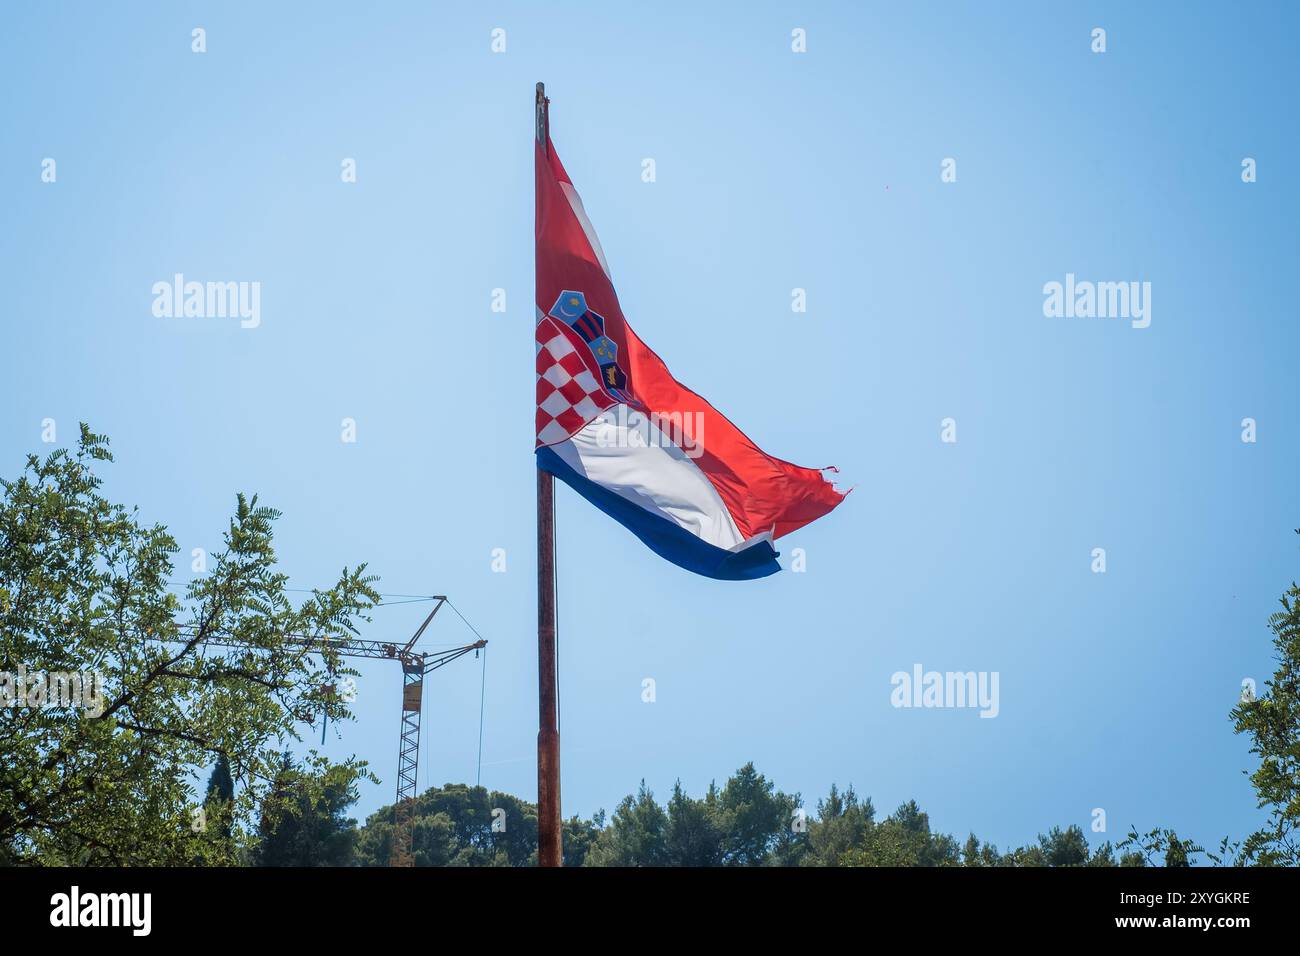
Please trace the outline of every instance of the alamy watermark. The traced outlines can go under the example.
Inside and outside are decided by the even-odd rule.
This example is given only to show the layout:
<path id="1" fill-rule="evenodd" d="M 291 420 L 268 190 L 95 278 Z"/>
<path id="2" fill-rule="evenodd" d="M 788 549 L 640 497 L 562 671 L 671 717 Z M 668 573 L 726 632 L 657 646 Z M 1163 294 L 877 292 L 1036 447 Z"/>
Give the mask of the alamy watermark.
<path id="1" fill-rule="evenodd" d="M 999 672 L 952 672 L 924 671 L 922 665 L 917 662 L 911 672 L 899 671 L 891 676 L 891 705 L 896 708 L 979 708 L 981 718 L 995 718 L 1000 713 L 999 692 Z"/>
<path id="2" fill-rule="evenodd" d="M 186 281 L 182 273 L 176 273 L 171 282 L 159 281 L 152 285 L 153 296 L 152 313 L 157 318 L 239 318 L 241 328 L 254 329 L 260 325 L 260 281 L 212 281 L 206 282 Z"/>
<path id="3" fill-rule="evenodd" d="M 94 717 L 101 715 L 104 709 L 104 679 L 102 673 L 95 671 L 83 672 L 29 672 L 25 665 L 20 665 L 17 671 L 0 671 L 0 707 L 44 709 L 57 708 L 79 709 Z"/>
<path id="4" fill-rule="evenodd" d="M 610 427 L 599 428 L 594 435 L 596 445 L 601 448 L 622 447 L 648 447 L 679 448 L 687 458 L 696 459 L 704 454 L 704 412 L 652 412 L 644 414 L 621 404 L 603 413 L 598 419 Z"/>
<path id="5" fill-rule="evenodd" d="M 1043 315 L 1049 318 L 1095 318 L 1130 319 L 1133 328 L 1144 329 L 1151 324 L 1151 281 L 1101 281 L 1076 280 L 1074 273 L 1066 273 L 1065 282 L 1050 281 L 1044 284 L 1042 291 L 1044 296 Z"/>
<path id="6" fill-rule="evenodd" d="M 151 935 L 151 921 L 152 897 L 149 892 L 82 892 L 78 885 L 73 885 L 68 893 L 56 893 L 50 897 L 51 912 L 49 918 L 50 925 L 57 928 L 94 927 L 126 927 L 132 929 L 132 935 L 138 937 Z"/>

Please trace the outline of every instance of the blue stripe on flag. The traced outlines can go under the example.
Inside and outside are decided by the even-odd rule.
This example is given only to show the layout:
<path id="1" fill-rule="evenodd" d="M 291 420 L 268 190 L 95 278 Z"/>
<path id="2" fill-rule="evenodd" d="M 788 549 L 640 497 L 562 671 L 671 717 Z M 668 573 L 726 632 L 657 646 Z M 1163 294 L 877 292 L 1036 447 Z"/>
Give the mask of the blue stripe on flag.
<path id="1" fill-rule="evenodd" d="M 767 576 L 779 571 L 778 554 L 769 541 L 758 542 L 739 552 L 732 552 L 706 542 L 666 518 L 652 513 L 576 472 L 548 446 L 536 451 L 537 466 L 565 482 L 584 498 L 628 529 L 653 551 L 679 567 L 711 578 L 727 580 L 748 580 Z"/>

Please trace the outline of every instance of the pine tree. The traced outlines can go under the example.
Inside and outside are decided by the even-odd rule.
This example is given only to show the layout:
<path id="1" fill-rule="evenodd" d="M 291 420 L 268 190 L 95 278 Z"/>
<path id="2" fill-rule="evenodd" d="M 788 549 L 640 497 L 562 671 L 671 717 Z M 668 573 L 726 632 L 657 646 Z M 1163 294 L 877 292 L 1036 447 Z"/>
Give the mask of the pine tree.
<path id="1" fill-rule="evenodd" d="M 234 783 L 231 775 L 228 757 L 222 751 L 209 777 L 204 804 L 206 820 L 209 828 L 215 823 L 222 839 L 231 840 L 233 827 L 232 808 L 234 797 Z"/>

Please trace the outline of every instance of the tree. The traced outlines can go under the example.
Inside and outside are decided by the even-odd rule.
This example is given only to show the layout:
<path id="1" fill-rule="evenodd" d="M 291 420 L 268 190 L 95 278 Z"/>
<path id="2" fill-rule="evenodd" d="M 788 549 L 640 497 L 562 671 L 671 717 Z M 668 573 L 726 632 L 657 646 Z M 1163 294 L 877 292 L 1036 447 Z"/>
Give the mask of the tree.
<path id="1" fill-rule="evenodd" d="M 537 813 L 535 805 L 511 795 L 477 786 L 450 783 L 440 788 L 431 788 L 415 798 L 412 848 L 415 866 L 537 866 Z M 363 866 L 387 866 L 390 860 L 394 826 L 394 807 L 385 806 L 370 816 L 359 835 L 355 862 Z M 563 823 L 564 866 L 581 866 L 604 824 L 603 811 L 588 821 L 575 816 Z"/>
<path id="2" fill-rule="evenodd" d="M 1240 851 L 1242 860 L 1260 865 L 1300 865 L 1300 843 L 1297 839 L 1297 829 L 1300 825 L 1300 588 L 1294 581 L 1280 599 L 1282 610 L 1271 616 L 1269 622 L 1279 665 L 1261 696 L 1244 699 L 1231 711 L 1236 733 L 1249 733 L 1252 739 L 1251 752 L 1260 757 L 1260 766 L 1250 777 L 1260 807 L 1268 809 L 1268 824 L 1245 839 Z"/>
<path id="3" fill-rule="evenodd" d="M 233 825 L 234 783 L 230 771 L 229 762 L 224 754 L 219 754 L 209 778 L 198 821 L 200 831 L 206 832 L 210 840 L 217 844 L 206 856 L 214 858 L 234 860 L 239 852 L 233 845 Z"/>
<path id="4" fill-rule="evenodd" d="M 669 865 L 669 857 L 666 836 L 669 815 L 654 800 L 653 794 L 642 779 L 637 795 L 624 798 L 613 813 L 609 826 L 599 835 L 588 856 L 588 864 L 598 866 L 649 867 Z"/>
<path id="5" fill-rule="evenodd" d="M 848 850 L 862 845 L 867 831 L 874 825 L 874 807 L 870 798 L 860 803 L 852 785 L 841 795 L 836 785 L 832 784 L 828 797 L 818 802 L 816 819 L 808 822 L 808 839 L 809 851 L 801 862 L 811 866 L 837 866 Z"/>
<path id="6" fill-rule="evenodd" d="M 328 768 L 319 776 L 305 772 L 297 766 L 289 754 L 285 752 L 273 785 L 264 802 L 258 830 L 259 841 L 253 856 L 257 865 L 267 867 L 349 866 L 353 863 L 357 839 L 356 820 L 346 817 L 346 810 L 359 798 L 355 777 L 338 767 Z"/>
<path id="7" fill-rule="evenodd" d="M 972 831 L 963 846 L 961 857 L 963 865 L 967 867 L 992 867 L 1001 865 L 1002 859 L 995 845 L 987 843 L 982 844 Z"/>
<path id="8" fill-rule="evenodd" d="M 789 795 L 779 791 L 750 762 L 741 767 L 728 781 L 717 798 L 718 824 L 723 833 L 722 860 L 723 865 L 761 865 L 779 842 L 790 835 L 794 813 L 800 803 L 799 795 Z"/>
<path id="9" fill-rule="evenodd" d="M 692 798 L 678 780 L 666 805 L 659 804 L 645 782 L 619 803 L 608 823 L 602 810 L 588 820 L 575 816 L 564 822 L 565 866 L 891 866 L 895 867 L 992 866 L 1074 867 L 1081 866 L 1140 866 L 1159 857 L 1166 866 L 1189 860 L 1201 848 L 1160 830 L 1160 841 L 1116 857 L 1114 846 L 1107 841 L 1090 853 L 1081 827 L 1053 828 L 1026 846 L 1003 854 L 971 833 L 962 846 L 950 835 L 932 831 L 928 815 L 913 800 L 905 803 L 883 821 L 875 822 L 873 801 L 833 785 L 802 833 L 786 824 L 788 809 L 798 806 L 799 797 L 783 793 L 747 763 L 720 788 L 712 783 L 702 798 Z M 511 795 L 458 784 L 428 790 L 416 799 L 413 847 L 417 866 L 537 866 L 536 807 Z M 372 815 L 360 832 L 355 859 L 362 866 L 386 866 L 392 846 L 393 808 L 386 807 Z"/>
<path id="10" fill-rule="evenodd" d="M 229 761 L 225 754 L 219 754 L 208 781 L 205 799 L 205 805 L 216 807 L 223 807 L 232 803 L 234 798 L 234 785 L 230 770 Z"/>
<path id="11" fill-rule="evenodd" d="M 664 836 L 665 861 L 667 865 L 701 867 L 718 866 L 722 861 L 724 835 L 718 823 L 716 808 L 716 791 L 711 789 L 712 800 L 697 800 L 686 795 L 678 779 L 667 807 L 667 819 Z"/>
<path id="12" fill-rule="evenodd" d="M 171 589 L 177 543 L 163 525 L 143 523 L 138 512 L 105 499 L 96 469 L 112 461 L 107 440 L 82 424 L 76 452 L 61 449 L 42 459 L 30 454 L 20 477 L 0 482 L 0 674 L 44 675 L 36 683 L 48 690 L 56 678 L 68 692 L 57 705 L 0 709 L 0 856 L 19 863 L 149 865 L 233 862 L 247 845 L 285 745 L 323 711 L 336 721 L 350 717 L 345 702 L 320 690 L 341 666 L 336 653 L 306 656 L 290 636 L 350 637 L 378 598 L 363 567 L 343 571 L 337 583 L 295 606 L 286 595 L 287 576 L 277 571 L 271 531 L 278 512 L 240 494 L 221 547 L 180 598 Z M 209 840 L 192 777 L 195 770 L 224 753 L 235 787 L 230 813 L 232 841 Z M 365 766 L 351 759 L 334 770 L 336 777 L 356 779 Z M 238 648 L 215 649 L 205 642 L 220 635 L 240 642 Z M 18 689 L 13 679 L 0 678 L 0 695 L 13 699 Z"/>
<path id="13" fill-rule="evenodd" d="M 1125 839 L 1120 841 L 1117 846 L 1122 850 L 1131 850 L 1121 858 L 1121 865 L 1152 866 L 1163 866 L 1173 868 L 1189 867 L 1196 856 L 1205 850 L 1191 840 L 1180 840 L 1175 831 L 1165 828 L 1156 828 L 1144 834 L 1139 834 L 1135 827 L 1131 827 Z"/>
<path id="14" fill-rule="evenodd" d="M 1075 824 L 1063 831 L 1058 827 L 1053 827 L 1049 834 L 1039 836 L 1039 841 L 1047 866 L 1056 867 L 1067 867 L 1084 865 L 1088 861 L 1089 849 L 1086 839 L 1081 828 Z"/>
<path id="15" fill-rule="evenodd" d="M 931 833 L 928 815 L 921 810 L 915 801 L 908 801 L 878 825 L 866 829 L 862 845 L 850 850 L 842 856 L 840 864 L 855 866 L 900 866 L 915 867 L 953 866 L 960 864 L 960 851 L 955 840 L 950 836 Z"/>
<path id="16" fill-rule="evenodd" d="M 562 823 L 563 865 L 567 867 L 585 866 L 589 854 L 605 825 L 605 814 L 603 809 L 598 811 L 590 820 L 584 820 L 576 815 Z M 531 862 L 537 863 L 535 856 Z"/>
<path id="17" fill-rule="evenodd" d="M 1116 860 L 1115 853 L 1116 847 L 1112 845 L 1110 841 L 1105 841 L 1093 851 L 1086 864 L 1091 867 L 1112 867 L 1116 866 L 1131 867 L 1140 867 L 1146 864 L 1141 854 L 1135 852 L 1124 853 Z"/>

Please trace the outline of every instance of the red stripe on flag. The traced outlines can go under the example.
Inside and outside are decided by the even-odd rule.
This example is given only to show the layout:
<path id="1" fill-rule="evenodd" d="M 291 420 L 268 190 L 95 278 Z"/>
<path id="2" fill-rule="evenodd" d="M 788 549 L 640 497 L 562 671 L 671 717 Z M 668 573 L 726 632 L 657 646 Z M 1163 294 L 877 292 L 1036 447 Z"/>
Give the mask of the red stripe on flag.
<path id="1" fill-rule="evenodd" d="M 605 318 L 604 333 L 619 347 L 619 362 L 628 377 L 624 391 L 647 412 L 693 420 L 698 413 L 704 425 L 699 442 L 703 449 L 695 462 L 717 490 L 742 535 L 749 537 L 768 531 L 778 538 L 833 510 L 845 497 L 816 469 L 801 467 L 768 455 L 702 397 L 674 379 L 663 361 L 639 339 L 624 317 L 615 292 L 561 184 L 572 184 L 550 142 L 546 151 L 536 146 L 536 302 L 545 314 L 565 289 L 583 291 L 590 309 Z"/>

